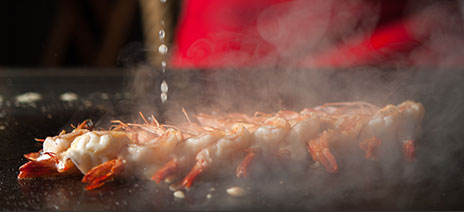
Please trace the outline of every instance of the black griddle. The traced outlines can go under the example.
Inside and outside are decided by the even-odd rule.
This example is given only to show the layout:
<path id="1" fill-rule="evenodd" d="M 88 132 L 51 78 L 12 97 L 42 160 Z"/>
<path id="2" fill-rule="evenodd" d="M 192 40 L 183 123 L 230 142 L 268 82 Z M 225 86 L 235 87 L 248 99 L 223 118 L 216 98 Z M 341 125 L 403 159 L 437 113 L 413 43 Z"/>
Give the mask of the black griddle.
<path id="1" fill-rule="evenodd" d="M 5 127 L 0 132 L 0 171 L 0 210 L 158 210 L 162 211 L 195 210 L 258 210 L 262 211 L 305 210 L 463 210 L 464 182 L 464 153 L 464 137 L 463 70 L 438 70 L 434 69 L 398 71 L 382 70 L 304 70 L 292 72 L 285 71 L 269 74 L 269 70 L 177 71 L 165 76 L 170 86 L 168 103 L 161 105 L 158 99 L 160 78 L 155 70 L 142 68 L 146 73 L 134 74 L 126 70 L 0 70 L 1 94 L 3 98 L 0 108 L 0 125 Z M 92 119 L 97 127 L 106 128 L 111 119 L 141 122 L 136 112 L 153 113 L 164 122 L 182 118 L 170 116 L 184 107 L 190 112 L 206 112 L 216 108 L 226 112 L 245 111 L 273 112 L 281 108 L 296 109 L 332 101 L 366 100 L 382 105 L 389 103 L 398 103 L 408 98 L 424 103 L 427 113 L 424 122 L 424 135 L 418 146 L 417 161 L 413 164 L 397 161 L 392 168 L 387 169 L 388 173 L 376 162 L 362 160 L 362 156 L 339 161 L 340 173 L 335 175 L 326 173 L 321 169 L 313 169 L 311 163 L 295 165 L 279 161 L 258 161 L 263 168 L 253 170 L 251 179 L 239 180 L 229 175 L 223 177 L 203 176 L 190 191 L 185 192 L 185 199 L 175 199 L 167 184 L 160 184 L 138 179 L 118 179 L 97 190 L 85 191 L 79 177 L 17 181 L 18 167 L 27 161 L 22 154 L 38 151 L 42 146 L 33 139 L 57 134 L 63 129 L 70 130 L 70 124 L 76 124 L 88 118 Z M 42 94 L 42 100 L 29 104 L 15 103 L 14 97 L 25 92 L 36 92 Z M 231 186 L 240 186 L 246 189 L 247 196 L 239 198 L 229 196 L 225 190 Z M 66 92 L 73 92 L 79 95 L 79 100 L 71 103 L 61 101 L 58 96 Z M 132 89 L 129 82 L 137 76 L 142 79 L 142 88 Z M 334 152 L 340 159 L 349 154 L 357 154 L 356 150 Z M 234 99 L 224 104 L 223 99 Z M 140 89 L 153 92 L 140 93 Z M 380 83 L 368 83 L 369 79 Z M 331 89 L 321 89 L 324 85 Z M 292 77 L 296 72 L 298 77 Z"/>

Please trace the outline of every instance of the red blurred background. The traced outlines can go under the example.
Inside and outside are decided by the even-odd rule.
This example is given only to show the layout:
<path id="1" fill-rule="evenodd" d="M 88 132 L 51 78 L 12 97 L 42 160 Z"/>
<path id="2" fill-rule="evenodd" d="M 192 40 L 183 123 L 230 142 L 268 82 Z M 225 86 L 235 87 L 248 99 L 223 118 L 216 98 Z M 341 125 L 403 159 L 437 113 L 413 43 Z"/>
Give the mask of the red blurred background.
<path id="1" fill-rule="evenodd" d="M 369 65 L 432 66 L 440 65 L 461 66 L 463 61 L 460 55 L 462 43 L 462 7 L 460 1 L 404 0 L 379 0 L 327 1 L 313 0 L 308 1 L 284 0 L 220 0 L 185 0 L 173 2 L 166 15 L 175 30 L 166 36 L 172 37 L 170 45 L 171 66 L 180 69 L 203 68 L 224 68 L 287 65 L 301 67 L 334 67 L 338 68 Z M 87 0 L 51 1 L 40 2 L 36 1 L 20 0 L 16 1 L 1 1 L 0 6 L 1 21 L 4 33 L 0 33 L 0 66 L 15 67 L 119 67 L 146 62 L 153 59 L 146 55 L 155 52 L 157 46 L 147 46 L 146 39 L 155 39 L 144 33 L 144 23 L 148 17 L 142 15 L 141 1 L 108 0 L 94 1 Z"/>
<path id="2" fill-rule="evenodd" d="M 238 0 L 215 1 L 211 0 L 185 0 L 176 38 L 177 49 L 172 58 L 172 65 L 182 68 L 218 68 L 287 65 L 301 67 L 343 68 L 369 65 L 418 66 L 440 66 L 444 65 L 461 66 L 464 59 L 456 49 L 457 45 L 462 47 L 462 18 L 460 3 L 456 1 L 408 1 L 404 0 L 386 1 L 318 1 L 260 0 L 256 1 Z"/>

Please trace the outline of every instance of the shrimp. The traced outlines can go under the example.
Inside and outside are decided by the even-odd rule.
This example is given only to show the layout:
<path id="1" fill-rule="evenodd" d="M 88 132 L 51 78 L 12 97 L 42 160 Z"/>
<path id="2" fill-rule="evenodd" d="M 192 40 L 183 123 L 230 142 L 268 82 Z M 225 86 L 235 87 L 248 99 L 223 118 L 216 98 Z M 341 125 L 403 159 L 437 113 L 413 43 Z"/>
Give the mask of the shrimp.
<path id="1" fill-rule="evenodd" d="M 46 137 L 43 148 L 40 152 L 24 155 L 31 161 L 20 167 L 19 179 L 42 177 L 61 176 L 69 174 L 80 173 L 85 175 L 82 181 L 89 184 L 85 189 L 92 189 L 100 187 L 107 181 L 120 174 L 128 167 L 133 170 L 137 169 L 142 170 L 146 169 L 151 170 L 158 168 L 168 160 L 171 153 L 177 144 L 183 140 L 182 134 L 177 130 L 170 128 L 164 128 L 157 130 L 156 125 L 150 124 L 139 125 L 135 124 L 127 125 L 121 122 L 117 121 L 119 125 L 108 131 L 92 131 L 84 127 L 85 123 L 81 124 L 74 130 L 70 133 L 61 132 L 60 135 L 53 137 Z M 143 136 L 138 135 L 143 131 Z"/>
<path id="2" fill-rule="evenodd" d="M 136 141 L 136 143 L 142 144 L 162 135 L 166 130 L 165 125 L 161 125 L 153 115 L 151 117 L 152 121 L 150 124 L 141 112 L 140 115 L 142 118 L 144 122 L 144 124 L 129 123 L 127 124 L 119 120 L 113 120 L 112 123 L 118 124 L 112 127 L 113 130 L 117 130 L 122 129 L 129 135 L 132 140 Z"/>
<path id="3" fill-rule="evenodd" d="M 396 140 L 396 136 L 397 130 L 401 121 L 401 114 L 397 107 L 393 105 L 388 105 L 383 108 L 377 111 L 367 122 L 363 128 L 360 134 L 360 140 L 359 146 L 365 153 L 366 159 L 376 160 L 378 156 L 378 150 L 379 146 L 383 146 L 384 152 L 394 149 L 394 141 Z"/>
<path id="4" fill-rule="evenodd" d="M 335 173 L 339 170 L 335 158 L 329 149 L 331 147 L 338 146 L 342 148 L 345 148 L 358 138 L 360 132 L 367 118 L 367 115 L 357 114 L 359 115 L 335 115 L 327 114 L 324 112 L 318 112 L 322 118 L 320 118 L 322 127 L 323 125 L 327 127 L 317 138 L 308 140 L 308 151 L 311 155 L 312 159 L 318 164 L 319 163 L 323 165 L 327 172 Z M 336 111 L 332 111 L 332 114 L 337 114 Z"/>
<path id="5" fill-rule="evenodd" d="M 43 149 L 38 152 L 23 155 L 30 161 L 20 167 L 19 179 L 62 176 L 74 174 L 82 174 L 86 190 L 96 189 L 118 176 L 131 175 L 136 174 L 140 177 L 148 178 L 158 183 L 167 178 L 183 176 L 174 186 L 181 186 L 186 189 L 190 188 L 199 176 L 208 172 L 233 169 L 236 177 L 247 177 L 249 169 L 257 157 L 276 157 L 286 159 L 293 163 L 306 160 L 310 156 L 316 165 L 321 165 L 328 173 L 338 173 L 339 167 L 336 158 L 362 151 L 365 158 L 371 160 L 380 159 L 383 166 L 397 166 L 398 159 L 389 155 L 402 153 L 405 161 L 415 161 L 415 145 L 422 132 L 421 124 L 424 118 L 425 110 L 422 104 L 411 101 L 407 101 L 397 105 L 390 105 L 380 108 L 365 101 L 328 103 L 314 108 L 305 108 L 299 112 L 288 110 L 282 110 L 276 113 L 265 113 L 257 112 L 252 116 L 242 113 L 221 114 L 211 115 L 201 113 L 195 116 L 197 122 L 192 122 L 184 109 L 182 109 L 188 122 L 177 125 L 160 124 L 153 115 L 150 121 L 140 114 L 144 122 L 140 124 L 136 123 L 127 123 L 117 120 L 113 121 L 114 125 L 108 130 L 91 130 L 88 121 L 84 121 L 68 133 L 62 131 L 59 135 L 35 140 L 43 142 Z"/>
<path id="6" fill-rule="evenodd" d="M 228 113 L 230 114 L 226 114 L 225 118 L 238 122 L 242 122 L 249 123 L 253 122 L 253 118 L 247 115 L 248 114 L 240 113 Z"/>
<path id="7" fill-rule="evenodd" d="M 105 158 L 103 154 L 99 154 L 103 163 L 101 163 L 90 170 L 86 172 L 82 182 L 87 183 L 86 189 L 89 190 L 97 188 L 101 186 L 106 182 L 128 169 L 130 173 L 138 172 L 146 176 L 151 176 L 162 164 L 168 160 L 168 156 L 174 149 L 177 144 L 183 140 L 182 134 L 178 131 L 174 129 L 167 129 L 164 134 L 142 145 L 136 143 L 132 141 L 125 142 L 121 139 L 113 140 L 113 143 L 125 144 L 120 150 L 115 150 L 118 148 L 107 148 L 108 153 L 115 154 L 110 157 Z"/>
<path id="8" fill-rule="evenodd" d="M 192 166 L 195 160 L 195 156 L 203 149 L 211 145 L 221 138 L 225 135 L 223 131 L 219 130 L 214 130 L 212 131 L 205 131 L 198 136 L 189 138 L 183 142 L 176 146 L 171 160 L 168 162 L 153 175 L 151 179 L 157 183 L 159 183 L 163 180 L 170 175 L 175 174 L 177 171 L 186 169 L 187 167 Z"/>
<path id="9" fill-rule="evenodd" d="M 241 113 L 234 113 L 222 115 L 210 115 L 202 113 L 198 114 L 196 117 L 198 121 L 201 125 L 215 128 L 224 130 L 229 129 L 234 125 L 234 124 L 239 123 L 248 128 L 248 129 L 252 129 L 256 124 L 254 118 L 248 116 L 248 115 Z"/>
<path id="10" fill-rule="evenodd" d="M 230 127 L 235 123 L 230 120 L 226 118 L 216 115 L 210 115 L 202 113 L 201 113 L 197 115 L 196 114 L 196 118 L 201 125 L 205 126 L 212 127 L 220 129 L 230 129 Z"/>
<path id="11" fill-rule="evenodd" d="M 120 154 L 120 158 L 124 160 L 125 164 L 134 171 L 141 172 L 140 175 L 150 177 L 170 159 L 171 153 L 175 150 L 176 146 L 184 141 L 184 137 L 181 131 L 174 129 L 170 128 L 165 131 L 164 134 L 142 145 L 133 144 L 129 144 L 125 150 Z"/>
<path id="12" fill-rule="evenodd" d="M 70 159 L 80 171 L 84 174 L 94 167 L 105 162 L 116 158 L 121 150 L 127 145 L 132 142 L 131 141 L 125 132 L 119 131 L 90 131 L 75 138 L 71 144 L 70 148 L 65 151 L 65 159 Z"/>
<path id="13" fill-rule="evenodd" d="M 287 134 L 290 129 L 290 126 L 286 119 L 276 116 L 275 116 L 264 121 L 264 125 L 256 129 L 252 134 L 252 143 L 251 147 L 247 150 L 248 154 L 246 155 L 244 159 L 236 169 L 236 177 L 247 177 L 247 169 L 255 157 L 258 152 L 261 155 L 267 156 L 277 152 L 277 148 L 281 141 L 285 138 Z"/>
<path id="14" fill-rule="evenodd" d="M 398 105 L 397 107 L 401 115 L 402 120 L 398 127 L 398 138 L 401 143 L 405 159 L 410 162 L 415 160 L 415 146 L 416 140 L 422 133 L 421 123 L 424 118 L 425 110 L 422 104 L 411 101 L 407 101 Z"/>
<path id="15" fill-rule="evenodd" d="M 252 119 L 245 114 L 239 113 L 226 114 L 225 116 L 211 115 L 201 113 L 196 116 L 197 119 L 202 125 L 191 123 L 189 118 L 189 123 L 184 123 L 182 129 L 186 130 L 196 136 L 188 139 L 177 147 L 175 152 L 173 158 L 152 176 L 152 179 L 158 184 L 168 176 L 193 165 L 192 162 L 195 161 L 195 157 L 200 151 L 216 142 L 219 139 L 225 136 L 225 131 L 238 122 L 248 130 L 253 132 L 257 127 L 257 125 L 253 123 Z"/>
<path id="16" fill-rule="evenodd" d="M 380 108 L 370 103 L 361 101 L 356 101 L 354 102 L 337 102 L 327 103 L 323 105 L 315 107 L 314 110 L 324 112 L 333 115 L 371 115 L 377 111 Z"/>
<path id="17" fill-rule="evenodd" d="M 64 160 L 65 156 L 64 152 L 68 149 L 75 138 L 85 133 L 89 132 L 87 124 L 89 123 L 89 120 L 85 120 L 75 128 L 71 133 L 67 133 L 63 130 L 59 135 L 52 137 L 48 137 L 44 140 L 40 139 L 35 139 L 39 141 L 43 141 L 43 148 L 41 151 L 34 153 L 30 153 L 23 155 L 30 161 L 20 167 L 19 170 L 18 179 L 24 179 L 42 177 L 51 177 L 59 175 L 64 175 L 77 173 L 76 166 L 68 160 Z"/>
<path id="18" fill-rule="evenodd" d="M 234 124 L 230 130 L 226 130 L 225 136 L 221 138 L 213 144 L 201 150 L 196 156 L 196 163 L 187 175 L 182 182 L 182 186 L 186 188 L 190 188 L 197 177 L 202 173 L 214 167 L 219 167 L 226 164 L 240 153 L 245 149 L 249 147 L 251 143 L 251 135 L 249 131 L 242 125 L 238 124 Z"/>
<path id="19" fill-rule="evenodd" d="M 286 110 L 282 110 L 278 112 L 277 111 L 276 116 L 281 117 L 286 119 L 292 128 L 298 121 L 302 120 L 301 119 L 301 117 L 300 113 L 294 111 Z"/>
<path id="20" fill-rule="evenodd" d="M 306 145 L 306 141 L 307 141 L 315 136 L 319 133 L 321 129 L 319 116 L 315 113 L 303 111 L 301 111 L 297 119 L 293 118 L 294 123 L 285 140 L 281 146 L 279 152 L 280 155 L 289 159 L 296 161 L 301 161 L 305 160 L 307 156 Z"/>
<path id="21" fill-rule="evenodd" d="M 333 132 L 332 130 L 324 130 L 318 137 L 314 139 L 310 139 L 308 142 L 308 151 L 313 159 L 318 165 L 319 163 L 323 165 L 327 172 L 332 173 L 336 173 L 338 170 L 338 166 L 336 162 L 335 158 L 329 149 L 329 141 L 331 136 Z"/>

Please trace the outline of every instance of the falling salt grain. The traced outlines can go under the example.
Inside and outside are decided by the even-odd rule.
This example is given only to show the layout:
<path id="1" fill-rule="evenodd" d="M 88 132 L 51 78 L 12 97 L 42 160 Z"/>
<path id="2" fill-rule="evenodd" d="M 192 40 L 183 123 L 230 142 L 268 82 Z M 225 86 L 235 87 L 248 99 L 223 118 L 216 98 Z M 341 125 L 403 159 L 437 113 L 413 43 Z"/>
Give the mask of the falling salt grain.
<path id="1" fill-rule="evenodd" d="M 183 192 L 181 191 L 177 191 L 173 193 L 175 198 L 181 198 L 181 199 L 185 198 L 185 196 Z"/>
<path id="2" fill-rule="evenodd" d="M 161 93 L 160 97 L 163 104 L 164 103 L 167 101 L 167 93 Z"/>
<path id="3" fill-rule="evenodd" d="M 162 94 L 163 93 L 167 93 L 168 91 L 168 86 L 167 82 L 163 80 L 163 82 L 162 82 L 160 87 L 161 89 Z"/>
<path id="4" fill-rule="evenodd" d="M 161 44 L 158 49 L 159 53 L 163 55 L 167 54 L 168 50 L 168 48 L 165 44 Z"/>
<path id="5" fill-rule="evenodd" d="M 5 130 L 7 128 L 5 126 L 1 125 L 0 126 L 0 130 Z"/>
<path id="6" fill-rule="evenodd" d="M 165 36 L 165 31 L 161 29 L 159 32 L 159 36 L 160 40 L 164 40 Z"/>
<path id="7" fill-rule="evenodd" d="M 207 199 L 211 199 L 212 197 L 212 195 L 208 193 L 206 196 Z"/>
<path id="8" fill-rule="evenodd" d="M 228 194 L 234 197 L 240 197 L 245 195 L 246 193 L 246 192 L 243 188 L 236 186 L 234 187 L 228 188 L 226 191 Z"/>
<path id="9" fill-rule="evenodd" d="M 161 62 L 162 68 L 162 72 L 165 73 L 166 71 L 166 66 L 167 66 L 165 61 L 163 61 Z"/>

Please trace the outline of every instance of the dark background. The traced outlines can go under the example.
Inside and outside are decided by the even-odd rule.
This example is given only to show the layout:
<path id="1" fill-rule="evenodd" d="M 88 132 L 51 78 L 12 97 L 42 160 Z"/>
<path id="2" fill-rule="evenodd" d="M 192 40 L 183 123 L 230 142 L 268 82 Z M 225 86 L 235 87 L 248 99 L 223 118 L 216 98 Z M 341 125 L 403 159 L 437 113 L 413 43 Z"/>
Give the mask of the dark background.
<path id="1" fill-rule="evenodd" d="M 139 1 L 105 0 L 98 1 L 84 0 L 74 0 L 66 1 L 52 0 L 40 1 L 22 0 L 14 1 L 0 1 L 0 24 L 2 31 L 0 35 L 0 66 L 7 67 L 123 67 L 124 65 L 118 60 L 118 56 L 123 48 L 131 45 L 136 47 L 135 54 L 144 47 L 141 10 Z M 172 17 L 177 17 L 178 9 L 177 0 L 170 12 Z M 137 62 L 144 61 L 144 53 L 140 53 L 133 59 Z"/>

